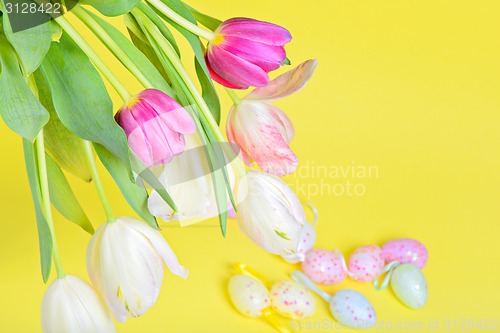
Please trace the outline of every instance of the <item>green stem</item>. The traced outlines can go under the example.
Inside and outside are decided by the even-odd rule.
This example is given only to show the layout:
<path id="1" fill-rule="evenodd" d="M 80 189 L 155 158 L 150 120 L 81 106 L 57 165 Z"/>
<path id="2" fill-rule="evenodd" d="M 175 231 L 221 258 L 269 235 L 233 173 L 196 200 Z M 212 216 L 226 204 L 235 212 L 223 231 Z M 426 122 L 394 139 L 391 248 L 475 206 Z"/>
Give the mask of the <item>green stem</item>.
<path id="1" fill-rule="evenodd" d="M 160 0 L 145 0 L 155 7 L 162 13 L 178 24 L 194 34 L 210 42 L 215 38 L 216 34 L 208 30 L 206 30 L 191 22 L 187 20 L 178 14 L 170 8 Z"/>
<path id="2" fill-rule="evenodd" d="M 224 88 L 229 96 L 233 101 L 236 106 L 238 106 L 242 102 L 241 100 L 234 91 L 234 90 L 228 88 Z"/>
<path id="3" fill-rule="evenodd" d="M 134 62 L 113 39 L 101 25 L 84 9 L 79 6 L 75 6 L 72 10 L 72 13 L 82 21 L 105 45 L 123 64 L 138 80 L 145 88 L 153 88 L 153 85 L 151 83 L 138 67 L 136 66 Z"/>
<path id="4" fill-rule="evenodd" d="M 63 270 L 59 253 L 56 237 L 53 221 L 53 218 L 51 208 L 50 196 L 47 172 L 44 144 L 44 140 L 43 129 L 38 135 L 36 141 L 36 148 L 38 171 L 40 180 L 42 203 L 44 213 L 50 232 L 52 240 L 52 254 L 58 278 L 64 278 L 65 274 Z"/>
<path id="5" fill-rule="evenodd" d="M 108 223 L 112 223 L 116 221 L 116 219 L 113 213 L 109 202 L 105 194 L 104 187 L 101 180 L 97 170 L 93 149 L 91 143 L 88 141 L 84 140 L 83 143 L 85 153 L 85 157 L 93 180 L 99 196 L 102 205 L 105 212 Z"/>
<path id="6" fill-rule="evenodd" d="M 106 78 L 120 96 L 124 102 L 129 102 L 131 95 L 126 88 L 112 72 L 109 68 L 85 40 L 76 30 L 64 16 L 60 16 L 54 19 L 82 50 L 89 58 L 94 64 L 97 68 Z"/>

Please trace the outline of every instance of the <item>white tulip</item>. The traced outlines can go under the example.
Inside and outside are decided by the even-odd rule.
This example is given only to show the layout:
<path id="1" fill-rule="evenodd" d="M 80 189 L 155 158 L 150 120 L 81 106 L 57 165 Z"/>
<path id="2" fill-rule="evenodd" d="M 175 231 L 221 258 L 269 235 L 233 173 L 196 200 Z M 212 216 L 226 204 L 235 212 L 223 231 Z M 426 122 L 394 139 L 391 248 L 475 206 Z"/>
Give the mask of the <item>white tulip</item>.
<path id="1" fill-rule="evenodd" d="M 253 170 L 248 172 L 246 179 L 247 188 L 238 189 L 238 197 L 242 195 L 247 196 L 238 204 L 238 221 L 241 229 L 252 241 L 265 250 L 273 254 L 282 255 L 292 255 L 297 251 L 301 237 L 306 221 L 305 213 L 300 201 L 290 187 L 278 177 L 259 171 Z"/>
<path id="2" fill-rule="evenodd" d="M 152 215 L 161 218 L 166 221 L 175 220 L 181 220 L 182 225 L 192 224 L 219 215 L 215 196 L 214 187 L 207 156 L 204 148 L 198 134 L 185 136 L 186 142 L 186 149 L 184 153 L 173 158 L 169 163 L 165 165 L 159 179 L 176 204 L 178 211 L 174 212 L 170 206 L 163 200 L 157 192 L 153 190 L 148 200 L 148 208 Z M 227 169 L 232 185 L 235 181 L 235 176 L 230 162 L 227 166 Z M 227 207 L 231 207 L 230 201 Z"/>
<path id="3" fill-rule="evenodd" d="M 123 322 L 127 317 L 137 317 L 143 314 L 156 302 L 162 284 L 165 263 L 172 273 L 186 279 L 189 272 L 179 264 L 177 257 L 160 232 L 150 227 L 143 222 L 130 217 L 120 217 L 114 222 L 105 224 L 99 228 L 92 238 L 87 251 L 87 267 L 89 275 L 94 285 L 103 295 L 110 310 L 117 321 Z"/>
<path id="4" fill-rule="evenodd" d="M 47 290 L 42 300 L 41 319 L 42 329 L 44 333 L 112 333 L 116 332 L 114 325 L 106 310 L 105 306 L 99 296 L 89 284 L 80 278 L 69 275 L 64 276 L 66 277 L 54 280 Z"/>

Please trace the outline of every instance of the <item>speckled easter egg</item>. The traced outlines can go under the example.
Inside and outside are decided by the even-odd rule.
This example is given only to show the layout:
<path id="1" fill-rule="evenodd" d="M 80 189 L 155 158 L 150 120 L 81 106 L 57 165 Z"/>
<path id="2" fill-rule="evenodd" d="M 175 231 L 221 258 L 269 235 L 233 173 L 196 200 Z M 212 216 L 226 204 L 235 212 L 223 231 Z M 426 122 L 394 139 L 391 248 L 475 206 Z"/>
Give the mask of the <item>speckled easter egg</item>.
<path id="1" fill-rule="evenodd" d="M 428 257 L 428 252 L 425 246 L 420 242 L 414 239 L 406 238 L 398 239 L 386 242 L 382 247 L 382 253 L 383 257 L 387 263 L 394 261 L 397 261 L 403 264 L 411 263 L 421 269 L 425 267 Z"/>
<path id="2" fill-rule="evenodd" d="M 366 297 L 354 290 L 345 289 L 339 291 L 334 295 L 332 297 L 330 301 L 330 310 L 335 319 L 344 325 L 354 328 L 368 328 L 372 326 L 376 323 L 376 314 L 373 307 Z"/>
<path id="3" fill-rule="evenodd" d="M 391 280 L 391 286 L 395 294 L 401 302 L 411 308 L 416 309 L 422 308 L 426 304 L 428 292 L 427 282 L 425 277 L 419 268 L 412 264 L 404 264 L 396 267 L 392 273 Z"/>
<path id="4" fill-rule="evenodd" d="M 305 255 L 314 245 L 316 241 L 316 232 L 312 224 L 306 223 L 301 233 L 299 243 L 295 253 L 287 255 L 282 256 L 284 260 L 290 263 L 294 264 L 299 262 L 303 262 L 305 259 Z"/>
<path id="5" fill-rule="evenodd" d="M 247 275 L 235 275 L 230 279 L 228 288 L 230 297 L 233 304 L 239 312 L 246 316 L 256 318 L 262 316 L 262 311 L 270 306 L 270 295 L 268 289 L 261 283 L 257 280 Z"/>
<path id="6" fill-rule="evenodd" d="M 336 284 L 341 282 L 346 278 L 347 274 L 342 260 L 342 255 L 337 251 L 330 251 L 323 249 L 312 249 L 307 252 L 305 261 L 302 264 L 302 270 L 310 279 L 316 283 L 326 285 Z"/>
<path id="7" fill-rule="evenodd" d="M 302 285 L 296 282 L 288 280 L 284 280 L 275 283 L 271 289 L 271 307 L 282 315 L 294 319 L 301 319 L 306 318 L 314 314 L 316 307 L 316 303 L 311 292 Z"/>
<path id="8" fill-rule="evenodd" d="M 356 281 L 367 282 L 375 280 L 380 274 L 384 267 L 384 261 L 382 255 L 382 251 L 380 247 L 376 245 L 368 245 L 357 248 L 351 255 L 348 262 L 348 269 L 350 273 L 350 277 Z"/>

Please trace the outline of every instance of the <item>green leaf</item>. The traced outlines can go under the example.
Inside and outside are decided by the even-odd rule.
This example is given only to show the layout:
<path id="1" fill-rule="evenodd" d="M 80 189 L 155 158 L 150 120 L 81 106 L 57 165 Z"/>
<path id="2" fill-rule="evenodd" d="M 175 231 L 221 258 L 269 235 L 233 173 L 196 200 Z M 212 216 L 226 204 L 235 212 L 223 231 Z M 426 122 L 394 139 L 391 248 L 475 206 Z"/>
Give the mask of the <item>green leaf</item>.
<path id="1" fill-rule="evenodd" d="M 49 121 L 44 128 L 44 135 L 46 150 L 55 162 L 65 170 L 73 174 L 83 180 L 89 182 L 91 181 L 91 176 L 85 158 L 85 153 L 83 148 L 81 139 L 66 128 L 59 118 L 54 108 L 50 89 L 46 80 L 42 73 L 39 70 L 34 73 L 39 95 L 39 99 L 42 104 L 48 111 L 50 115 Z"/>
<path id="2" fill-rule="evenodd" d="M 170 84 L 170 79 L 155 51 L 142 31 L 140 26 L 132 14 L 128 14 L 123 17 L 128 30 L 129 34 L 133 43 L 152 63 L 161 74 L 166 81 Z M 170 41 L 176 52 L 180 54 L 176 41 L 172 34 L 163 22 L 152 9 L 143 3 L 141 3 L 138 7 L 155 23 L 159 30 L 166 39 Z"/>
<path id="3" fill-rule="evenodd" d="M 186 4 L 186 5 L 189 9 L 191 13 L 197 21 L 209 29 L 213 31 L 215 31 L 223 21 L 220 20 L 205 14 L 198 11 L 192 7 Z"/>
<path id="4" fill-rule="evenodd" d="M 15 51 L 6 38 L 0 33 L 0 112 L 6 124 L 14 131 L 18 134 L 31 141 L 35 139 L 37 135 L 49 119 L 49 115 L 46 109 L 40 103 L 28 87 L 27 80 L 23 75 Z"/>
<path id="5" fill-rule="evenodd" d="M 36 161 L 35 146 L 29 141 L 23 138 L 23 145 L 26 169 L 35 209 L 38 232 L 41 268 L 43 281 L 46 283 L 50 277 L 52 261 L 52 239 L 49 227 L 42 210 L 42 201 L 40 183 L 37 170 Z"/>
<path id="6" fill-rule="evenodd" d="M 87 12 L 106 32 L 130 58 L 134 60 L 134 62 L 155 88 L 161 90 L 170 96 L 175 98 L 175 94 L 174 92 L 160 73 L 146 56 L 128 39 L 120 32 L 110 24 L 101 18 L 89 12 Z"/>
<path id="7" fill-rule="evenodd" d="M 133 176 L 130 163 L 129 150 L 125 133 L 114 120 L 112 103 L 100 76 L 87 57 L 68 36 L 64 35 L 59 43 L 53 44 L 40 68 L 46 79 L 52 92 L 52 98 L 56 112 L 64 126 L 81 138 L 90 141 L 103 145 L 122 161 L 126 167 L 132 180 Z"/>
<path id="8" fill-rule="evenodd" d="M 129 34 L 130 38 L 133 43 L 151 62 L 169 85 L 170 81 L 166 72 L 161 64 L 159 59 L 153 49 L 149 44 L 144 42 L 141 38 L 135 34 L 132 30 L 128 29 Z"/>
<path id="9" fill-rule="evenodd" d="M 129 12 L 137 6 L 142 0 L 85 0 L 81 2 L 92 6 L 102 13 L 103 15 L 108 16 L 119 16 L 125 14 Z"/>
<path id="10" fill-rule="evenodd" d="M 3 18 L 4 31 L 7 38 L 17 53 L 21 62 L 24 73 L 28 75 L 35 71 L 38 68 L 49 49 L 52 39 L 52 29 L 49 21 L 47 22 L 25 30 L 13 33 L 7 13 L 4 13 Z"/>
<path id="11" fill-rule="evenodd" d="M 81 207 L 66 178 L 63 172 L 54 160 L 47 154 L 46 158 L 50 197 L 53 205 L 66 219 L 76 224 L 91 235 L 94 233 L 94 229 L 89 219 Z"/>
<path id="12" fill-rule="evenodd" d="M 180 51 L 179 49 L 175 38 L 171 32 L 161 19 L 155 12 L 155 11 L 143 3 L 141 3 L 138 8 L 140 8 L 143 13 L 154 23 L 162 34 L 169 42 L 175 50 L 176 52 L 179 56 L 180 58 Z"/>
<path id="13" fill-rule="evenodd" d="M 162 184 L 151 170 L 145 166 L 143 162 L 136 156 L 132 153 L 131 159 L 134 166 L 134 170 L 138 171 L 138 176 L 141 178 L 155 190 L 160 196 L 174 211 L 179 211 L 173 200 L 168 193 L 168 192 Z"/>
<path id="14" fill-rule="evenodd" d="M 153 8 L 159 16 L 170 24 L 182 34 L 189 42 L 195 54 L 195 63 L 197 63 L 201 70 L 197 70 L 198 77 L 202 86 L 202 94 L 215 120 L 219 123 L 220 121 L 220 102 L 206 65 L 203 48 L 198 37 L 176 23 L 154 8 Z M 163 0 L 161 1 L 177 13 L 192 23 L 196 24 L 196 21 L 194 17 L 191 13 L 188 7 L 178 0 Z"/>
<path id="15" fill-rule="evenodd" d="M 127 201 L 137 214 L 152 227 L 156 229 L 159 229 L 156 219 L 149 211 L 147 205 L 148 195 L 146 190 L 140 181 L 133 183 L 128 176 L 127 170 L 121 161 L 117 158 L 105 148 L 99 144 L 95 144 L 94 146 L 98 156 L 101 161 L 113 178 Z"/>

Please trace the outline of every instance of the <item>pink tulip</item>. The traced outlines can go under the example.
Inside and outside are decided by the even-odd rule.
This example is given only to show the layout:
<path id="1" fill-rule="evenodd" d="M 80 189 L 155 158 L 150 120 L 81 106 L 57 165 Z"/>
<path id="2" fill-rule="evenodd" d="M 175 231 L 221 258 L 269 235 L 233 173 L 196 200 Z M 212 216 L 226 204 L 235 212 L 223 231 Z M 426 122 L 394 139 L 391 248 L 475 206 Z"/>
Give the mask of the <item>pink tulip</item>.
<path id="1" fill-rule="evenodd" d="M 137 95 L 129 102 L 123 106 L 115 116 L 116 121 L 124 130 L 127 136 L 129 145 L 131 149 L 148 167 L 168 163 L 174 156 L 182 153 L 185 148 L 185 143 L 184 134 L 191 134 L 195 132 L 196 128 L 193 120 L 184 108 L 173 99 L 166 94 L 156 89 L 146 89 Z"/>
<path id="2" fill-rule="evenodd" d="M 206 61 L 212 77 L 217 82 L 226 87 L 236 89 L 246 89 L 250 86 L 262 87 L 269 85 L 268 73 L 279 68 L 286 61 L 286 53 L 284 47 L 292 38 L 289 32 L 285 28 L 269 23 L 247 18 L 233 18 L 222 23 L 215 32 L 215 38 L 209 43 L 206 54 Z"/>
<path id="3" fill-rule="evenodd" d="M 298 159 L 289 146 L 294 134 L 294 129 L 290 120 L 282 110 L 267 102 L 288 96 L 302 89 L 311 77 L 317 64 L 317 60 L 310 60 L 303 63 L 296 68 L 274 79 L 267 87 L 255 89 L 238 104 L 233 106 L 228 117 L 226 131 L 228 140 L 240 148 L 245 163 L 250 166 L 254 162 L 265 172 L 278 176 L 283 176 L 294 171 L 298 164 Z"/>

